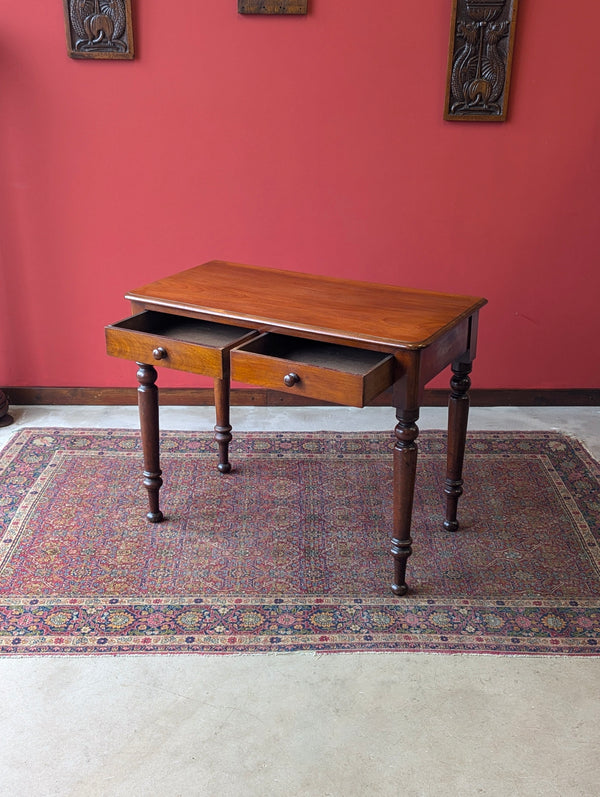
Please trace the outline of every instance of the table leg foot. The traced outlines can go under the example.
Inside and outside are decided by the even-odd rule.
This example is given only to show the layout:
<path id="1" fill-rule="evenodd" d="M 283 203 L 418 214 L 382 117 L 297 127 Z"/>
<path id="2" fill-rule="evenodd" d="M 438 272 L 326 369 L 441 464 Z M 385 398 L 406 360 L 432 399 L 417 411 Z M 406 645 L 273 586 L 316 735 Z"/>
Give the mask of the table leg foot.
<path id="1" fill-rule="evenodd" d="M 156 386 L 157 372 L 153 366 L 142 363 L 137 363 L 138 367 L 137 376 L 139 384 L 138 391 L 138 401 L 144 465 L 143 475 L 144 479 L 143 483 L 148 492 L 149 510 L 146 517 L 149 522 L 157 523 L 163 520 L 163 514 L 159 507 L 159 492 L 162 485 L 162 472 L 160 468 L 158 390 Z"/>
<path id="2" fill-rule="evenodd" d="M 394 533 L 391 551 L 394 561 L 394 580 L 391 587 L 393 593 L 398 596 L 406 595 L 408 589 L 405 578 L 407 561 L 412 552 L 412 539 L 410 534 L 418 448 L 416 441 L 419 432 L 416 422 L 419 414 L 418 410 L 408 411 L 397 410 L 398 423 L 395 429 L 396 443 L 394 449 Z"/>
<path id="3" fill-rule="evenodd" d="M 147 512 L 146 518 L 149 522 L 154 523 L 159 523 L 163 521 L 164 517 L 162 511 L 159 510 L 158 512 Z"/>
<path id="4" fill-rule="evenodd" d="M 408 592 L 408 587 L 406 583 L 399 584 L 393 583 L 391 587 L 393 594 L 400 597 L 406 595 Z"/>
<path id="5" fill-rule="evenodd" d="M 216 417 L 216 424 L 214 428 L 215 434 L 215 439 L 218 445 L 219 454 L 218 471 L 224 474 L 231 472 L 232 467 L 229 461 L 229 444 L 232 439 L 230 420 L 230 383 L 228 374 L 226 378 L 218 378 L 214 380 L 214 390 Z"/>
<path id="6" fill-rule="evenodd" d="M 462 477 L 469 407 L 469 397 L 468 393 L 471 383 L 469 376 L 473 365 L 469 362 L 457 362 L 452 365 L 451 393 L 449 400 L 447 472 L 444 491 L 446 498 L 446 513 L 443 525 L 444 529 L 451 532 L 457 531 L 459 527 L 457 516 L 458 501 L 463 492 L 463 481 Z"/>

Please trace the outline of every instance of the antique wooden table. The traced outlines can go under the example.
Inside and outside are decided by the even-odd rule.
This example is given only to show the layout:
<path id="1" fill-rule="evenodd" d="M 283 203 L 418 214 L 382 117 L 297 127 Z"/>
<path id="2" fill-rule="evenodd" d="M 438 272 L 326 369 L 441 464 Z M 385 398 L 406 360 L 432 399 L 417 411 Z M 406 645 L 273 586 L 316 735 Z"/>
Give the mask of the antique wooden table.
<path id="1" fill-rule="evenodd" d="M 158 398 L 156 365 L 214 377 L 219 471 L 230 472 L 228 452 L 231 434 L 229 413 L 230 379 L 320 400 L 361 408 L 389 388 L 390 404 L 396 408 L 392 553 L 394 561 L 393 593 L 400 596 L 407 592 L 406 563 L 412 551 L 411 522 L 417 455 L 418 418 L 424 385 L 450 364 L 453 370 L 449 405 L 445 530 L 457 530 L 457 504 L 462 491 L 462 473 L 468 413 L 469 375 L 475 353 L 479 310 L 487 301 L 482 298 L 454 295 L 221 262 L 213 261 L 153 282 L 127 294 L 134 316 L 105 328 L 108 354 L 137 362 L 138 392 L 144 461 L 144 482 L 149 498 L 148 520 L 160 523 L 159 490 L 162 484 L 159 454 Z"/>

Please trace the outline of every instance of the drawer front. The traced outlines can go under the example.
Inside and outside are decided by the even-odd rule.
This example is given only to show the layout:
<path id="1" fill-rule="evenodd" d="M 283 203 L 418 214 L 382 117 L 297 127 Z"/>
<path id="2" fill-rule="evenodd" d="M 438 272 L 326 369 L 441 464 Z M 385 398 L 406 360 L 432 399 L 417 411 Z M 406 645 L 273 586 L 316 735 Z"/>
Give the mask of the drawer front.
<path id="1" fill-rule="evenodd" d="M 147 311 L 105 328 L 107 351 L 109 355 L 138 362 L 219 378 L 227 376 L 228 353 L 232 347 L 257 334 L 251 330 Z"/>
<path id="2" fill-rule="evenodd" d="M 351 406 L 362 407 L 390 386 L 394 382 L 395 362 L 393 355 L 278 335 L 267 333 L 231 350 L 231 379 L 302 396 Z"/>

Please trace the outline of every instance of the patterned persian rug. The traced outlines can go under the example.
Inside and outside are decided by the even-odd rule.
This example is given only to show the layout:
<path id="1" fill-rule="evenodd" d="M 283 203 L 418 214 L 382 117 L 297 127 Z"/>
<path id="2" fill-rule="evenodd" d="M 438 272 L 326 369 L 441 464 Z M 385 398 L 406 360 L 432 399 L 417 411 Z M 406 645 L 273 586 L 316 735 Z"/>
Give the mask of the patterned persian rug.
<path id="1" fill-rule="evenodd" d="M 161 525 L 146 523 L 147 499 L 141 480 L 141 448 L 137 431 L 113 430 L 22 429 L 0 454 L 0 651 L 5 654 L 228 653 L 282 651 L 417 651 L 598 655 L 600 651 L 600 467 L 578 442 L 554 433 L 469 433 L 465 472 L 465 492 L 460 505 L 461 530 L 453 535 L 441 529 L 446 436 L 440 432 L 422 432 L 413 520 L 414 553 L 408 562 L 409 595 L 398 599 L 391 594 L 392 434 L 383 433 L 237 433 L 230 451 L 235 471 L 225 476 L 217 472 L 215 446 L 210 433 L 162 433 L 162 461 L 165 483 L 161 496 L 166 519 Z"/>

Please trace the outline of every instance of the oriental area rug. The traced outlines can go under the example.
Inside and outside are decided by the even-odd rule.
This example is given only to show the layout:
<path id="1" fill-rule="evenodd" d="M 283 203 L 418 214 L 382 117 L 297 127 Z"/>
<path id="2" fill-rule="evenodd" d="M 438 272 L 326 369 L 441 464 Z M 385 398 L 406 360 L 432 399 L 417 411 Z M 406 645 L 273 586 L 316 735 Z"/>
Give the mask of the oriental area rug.
<path id="1" fill-rule="evenodd" d="M 408 562 L 409 595 L 398 599 L 391 593 L 392 433 L 238 433 L 231 446 L 232 474 L 219 474 L 213 434 L 166 432 L 161 435 L 164 523 L 148 524 L 139 434 L 135 431 L 48 428 L 19 430 L 0 454 L 0 652 L 5 655 L 88 655 L 92 654 L 404 651 L 471 653 L 593 655 L 600 654 L 600 468 L 579 442 L 552 432 L 469 432 L 465 468 L 465 491 L 459 506 L 460 531 L 450 534 L 442 529 L 445 433 L 421 432 L 413 521 L 414 552 Z"/>

